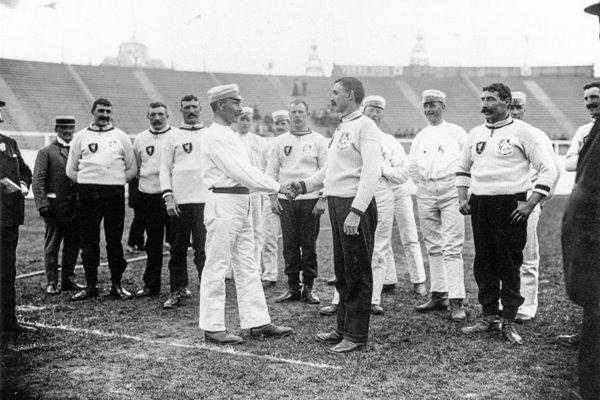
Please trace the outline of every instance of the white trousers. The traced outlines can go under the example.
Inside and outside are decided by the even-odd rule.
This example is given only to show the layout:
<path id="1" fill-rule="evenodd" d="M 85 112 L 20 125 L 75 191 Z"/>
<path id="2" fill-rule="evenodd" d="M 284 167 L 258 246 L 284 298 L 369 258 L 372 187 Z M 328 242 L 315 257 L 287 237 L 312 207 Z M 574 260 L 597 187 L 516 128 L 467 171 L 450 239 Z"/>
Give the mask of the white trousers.
<path id="1" fill-rule="evenodd" d="M 271 207 L 271 203 L 268 197 L 263 197 L 263 237 L 262 260 L 263 271 L 262 280 L 277 281 L 278 277 L 278 244 L 281 227 L 280 217 L 272 212 Z"/>
<path id="2" fill-rule="evenodd" d="M 391 267 L 395 270 L 391 242 L 394 214 L 394 199 L 391 189 L 388 194 L 384 196 L 377 196 L 376 199 L 378 216 L 377 225 L 374 237 L 374 246 L 372 258 L 372 263 L 373 287 L 371 304 L 375 304 L 379 305 L 381 302 L 381 293 L 387 272 Z M 392 258 L 391 262 L 393 267 L 389 266 L 389 253 L 392 253 Z"/>
<path id="3" fill-rule="evenodd" d="M 534 209 L 528 218 L 527 233 L 527 242 L 523 252 L 524 259 L 520 270 L 521 284 L 520 294 L 524 297 L 524 302 L 517 312 L 533 318 L 536 314 L 538 305 L 538 291 L 539 269 L 540 256 L 539 251 L 539 246 L 537 234 L 537 227 L 541 211 L 539 204 Z"/>
<path id="4" fill-rule="evenodd" d="M 410 195 L 396 195 L 394 199 L 394 215 L 402 244 L 407 261 L 409 274 L 411 283 L 416 284 L 425 282 L 426 278 L 421 248 L 418 237 L 418 233 L 413 208 L 413 203 Z M 384 284 L 394 284 L 398 282 L 396 269 L 392 247 L 388 254 L 388 268 L 384 282 Z"/>
<path id="5" fill-rule="evenodd" d="M 251 209 L 253 228 L 254 237 L 255 245 L 255 258 L 258 270 L 260 270 L 260 264 L 263 245 L 263 193 L 253 193 L 250 195 L 251 205 Z"/>
<path id="6" fill-rule="evenodd" d="M 430 292 L 448 292 L 448 297 L 452 299 L 464 299 L 465 295 L 462 249 L 464 241 L 464 217 L 459 211 L 458 193 L 454 181 L 454 177 L 452 176 L 446 179 L 437 181 L 420 181 L 417 192 L 417 203 L 422 233 L 428 254 L 431 285 Z"/>
<path id="7" fill-rule="evenodd" d="M 250 195 L 210 193 L 205 207 L 204 220 L 207 231 L 206 242 L 206 261 L 201 280 L 199 312 L 199 328 L 208 331 L 225 331 L 225 303 L 226 297 L 225 276 L 231 264 L 235 280 L 241 329 L 247 329 L 264 325 L 271 322 L 264 294 L 259 271 L 256 266 Z"/>

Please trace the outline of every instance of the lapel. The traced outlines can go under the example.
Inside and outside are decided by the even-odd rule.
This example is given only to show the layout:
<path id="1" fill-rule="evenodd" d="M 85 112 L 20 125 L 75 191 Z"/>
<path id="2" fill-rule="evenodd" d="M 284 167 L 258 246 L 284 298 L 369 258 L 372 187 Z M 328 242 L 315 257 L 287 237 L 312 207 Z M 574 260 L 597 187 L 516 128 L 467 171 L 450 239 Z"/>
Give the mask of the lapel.
<path id="1" fill-rule="evenodd" d="M 586 141 L 580 150 L 576 170 L 576 175 L 575 182 L 577 183 L 585 166 L 588 162 L 591 155 L 590 150 L 592 147 L 595 148 L 595 143 L 598 139 L 600 130 L 600 118 L 596 120 L 596 121 L 592 127 Z M 596 165 L 595 168 L 599 168 Z"/>
<path id="2" fill-rule="evenodd" d="M 54 144 L 57 148 L 60 155 L 65 161 L 68 159 L 69 149 L 57 141 L 55 141 Z"/>

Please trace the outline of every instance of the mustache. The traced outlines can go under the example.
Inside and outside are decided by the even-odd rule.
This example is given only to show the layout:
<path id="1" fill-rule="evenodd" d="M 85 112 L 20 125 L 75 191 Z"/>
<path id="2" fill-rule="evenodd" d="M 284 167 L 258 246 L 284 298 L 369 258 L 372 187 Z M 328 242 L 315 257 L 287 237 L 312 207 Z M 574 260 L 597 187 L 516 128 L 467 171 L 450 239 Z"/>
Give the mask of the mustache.
<path id="1" fill-rule="evenodd" d="M 598 107 L 598 105 L 596 104 L 590 104 L 586 106 L 588 110 L 590 110 Z"/>
<path id="2" fill-rule="evenodd" d="M 491 109 L 487 107 L 482 107 L 481 109 L 481 113 L 488 113 L 492 112 L 492 109 Z"/>
<path id="3" fill-rule="evenodd" d="M 105 116 L 101 116 L 100 115 L 99 120 L 104 120 L 109 121 L 110 119 L 110 118 Z"/>

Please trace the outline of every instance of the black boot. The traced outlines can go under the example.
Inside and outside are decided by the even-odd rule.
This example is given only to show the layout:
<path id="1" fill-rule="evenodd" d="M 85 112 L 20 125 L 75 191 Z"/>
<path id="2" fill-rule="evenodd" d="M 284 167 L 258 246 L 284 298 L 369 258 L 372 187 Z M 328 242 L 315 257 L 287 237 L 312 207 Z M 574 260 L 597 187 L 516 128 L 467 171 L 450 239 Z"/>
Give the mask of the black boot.
<path id="1" fill-rule="evenodd" d="M 447 310 L 449 306 L 448 293 L 446 292 L 431 292 L 431 297 L 429 301 L 423 304 L 416 306 L 415 310 L 419 312 L 426 312 L 436 310 Z"/>
<path id="2" fill-rule="evenodd" d="M 281 303 L 301 300 L 302 295 L 301 294 L 301 286 L 298 284 L 289 284 L 289 288 L 285 293 L 275 300 L 276 303 Z"/>
<path id="3" fill-rule="evenodd" d="M 75 301 L 84 300 L 89 298 L 93 298 L 98 296 L 98 291 L 96 287 L 96 286 L 89 285 L 83 290 L 78 292 L 70 297 L 70 301 Z"/>
<path id="4" fill-rule="evenodd" d="M 315 294 L 313 291 L 313 282 L 305 282 L 302 293 L 302 299 L 308 304 L 320 304 L 320 300 Z"/>
<path id="5" fill-rule="evenodd" d="M 504 318 L 502 324 L 502 337 L 509 342 L 514 345 L 522 345 L 523 341 L 521 336 L 517 332 L 515 328 L 514 320 Z"/>

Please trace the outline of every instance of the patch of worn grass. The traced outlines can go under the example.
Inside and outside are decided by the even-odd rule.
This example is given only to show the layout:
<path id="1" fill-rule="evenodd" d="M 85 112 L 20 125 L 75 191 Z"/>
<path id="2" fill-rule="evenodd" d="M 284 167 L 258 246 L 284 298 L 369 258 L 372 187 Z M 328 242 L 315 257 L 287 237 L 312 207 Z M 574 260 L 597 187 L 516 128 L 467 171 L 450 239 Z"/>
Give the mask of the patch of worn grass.
<path id="1" fill-rule="evenodd" d="M 383 295 L 385 315 L 372 317 L 369 345 L 366 351 L 339 357 L 324 352 L 327 347 L 314 341 L 314 333 L 333 329 L 335 318 L 318 316 L 318 307 L 301 303 L 277 304 L 273 300 L 286 289 L 281 265 L 279 284 L 264 290 L 274 322 L 296 328 L 293 336 L 279 340 L 255 340 L 239 327 L 234 286 L 229 282 L 226 315 L 228 327 L 246 338 L 246 343 L 233 350 L 334 366 L 340 369 L 295 365 L 259 357 L 248 357 L 196 348 L 177 347 L 119 337 L 108 337 L 50 329 L 16 337 L 1 358 L 3 399 L 291 399 L 302 398 L 325 399 L 556 399 L 565 389 L 575 386 L 576 352 L 556 346 L 555 335 L 576 331 L 582 313 L 565 298 L 559 238 L 561 216 L 566 198 L 558 197 L 546 203 L 538 229 L 542 257 L 540 277 L 539 313 L 534 322 L 518 328 L 525 340 L 523 347 L 512 347 L 493 334 L 471 337 L 460 335 L 461 324 L 450 323 L 445 312 L 418 314 L 412 308 L 424 299 L 413 296 L 397 232 L 394 239 L 400 282 L 395 292 Z M 163 275 L 163 294 L 158 297 L 119 302 L 101 296 L 94 300 L 70 303 L 67 294 L 47 298 L 43 292 L 45 277 L 41 276 L 20 280 L 17 287 L 20 319 L 52 326 L 64 325 L 192 346 L 205 344 L 198 325 L 197 277 L 189 257 L 190 282 L 195 296 L 177 310 L 162 310 L 168 290 L 168 272 L 165 264 Z M 27 226 L 21 228 L 18 274 L 42 269 L 43 224 L 35 218 L 32 203 L 27 203 Z M 332 298 L 332 288 L 324 284 L 326 278 L 333 275 L 330 231 L 322 230 L 319 240 L 320 277 L 315 288 L 325 304 Z M 473 246 L 469 227 L 464 252 L 469 323 L 481 315 L 472 270 Z M 124 279 L 125 286 L 132 289 L 140 288 L 144 262 L 129 264 Z M 100 282 L 109 285 L 108 269 L 100 268 Z"/>

